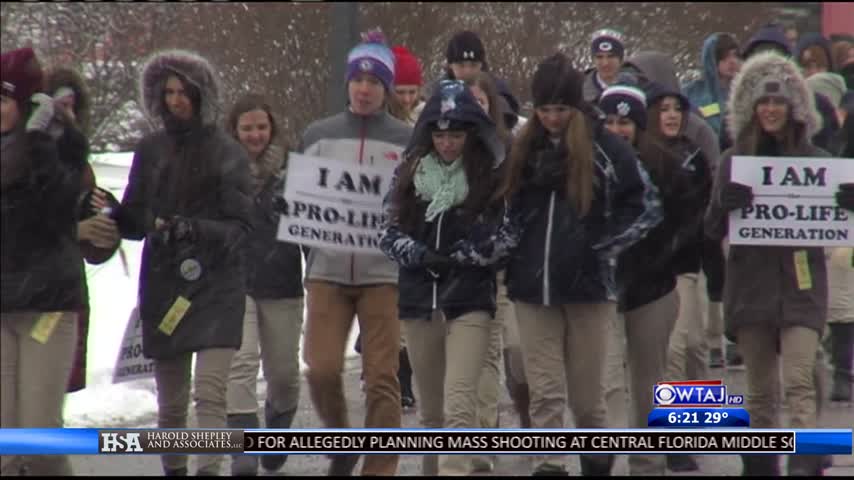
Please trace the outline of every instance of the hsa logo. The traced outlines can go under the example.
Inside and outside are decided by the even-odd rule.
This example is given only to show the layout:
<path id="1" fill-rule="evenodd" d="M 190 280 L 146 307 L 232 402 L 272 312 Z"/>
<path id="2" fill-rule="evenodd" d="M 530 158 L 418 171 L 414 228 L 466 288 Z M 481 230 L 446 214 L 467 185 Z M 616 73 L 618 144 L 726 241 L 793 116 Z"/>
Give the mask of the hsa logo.
<path id="1" fill-rule="evenodd" d="M 129 433 L 101 433 L 102 444 L 101 448 L 101 452 L 110 453 L 114 453 L 119 452 L 123 453 L 138 452 L 143 452 L 139 438 L 141 434 L 128 432 Z"/>

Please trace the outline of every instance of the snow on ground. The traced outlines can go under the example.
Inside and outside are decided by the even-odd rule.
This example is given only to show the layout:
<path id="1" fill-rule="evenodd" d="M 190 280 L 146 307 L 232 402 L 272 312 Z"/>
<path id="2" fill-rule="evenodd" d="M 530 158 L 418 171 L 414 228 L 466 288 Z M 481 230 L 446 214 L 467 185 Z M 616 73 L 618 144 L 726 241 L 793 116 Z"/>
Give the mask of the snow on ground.
<path id="1" fill-rule="evenodd" d="M 125 252 L 128 267 L 126 271 L 118 251 L 108 262 L 97 266 L 87 265 L 87 273 L 91 308 L 88 345 L 87 388 L 66 396 L 65 413 L 65 423 L 67 427 L 135 427 L 156 425 L 156 387 L 153 379 L 140 380 L 116 384 L 112 383 L 113 371 L 129 316 L 136 304 L 140 260 L 143 242 L 123 240 L 120 248 Z M 99 185 L 111 191 L 118 199 L 122 198 L 132 157 L 131 153 L 93 155 L 92 163 Z M 347 351 L 348 356 L 354 356 L 353 346 L 358 329 L 357 325 L 352 329 Z M 266 386 L 260 381 L 259 394 L 263 394 Z M 301 358 L 301 369 L 306 368 Z"/>

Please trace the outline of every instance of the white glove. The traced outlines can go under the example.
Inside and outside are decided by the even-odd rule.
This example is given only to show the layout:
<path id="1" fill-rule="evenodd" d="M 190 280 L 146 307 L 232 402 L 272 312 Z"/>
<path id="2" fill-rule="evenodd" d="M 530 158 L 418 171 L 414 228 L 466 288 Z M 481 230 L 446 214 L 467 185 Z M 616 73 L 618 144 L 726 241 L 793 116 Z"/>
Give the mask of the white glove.
<path id="1" fill-rule="evenodd" d="M 33 110 L 26 124 L 26 131 L 42 131 L 46 132 L 52 121 L 55 113 L 54 100 L 49 96 L 43 93 L 36 93 L 30 99 L 34 106 Z"/>

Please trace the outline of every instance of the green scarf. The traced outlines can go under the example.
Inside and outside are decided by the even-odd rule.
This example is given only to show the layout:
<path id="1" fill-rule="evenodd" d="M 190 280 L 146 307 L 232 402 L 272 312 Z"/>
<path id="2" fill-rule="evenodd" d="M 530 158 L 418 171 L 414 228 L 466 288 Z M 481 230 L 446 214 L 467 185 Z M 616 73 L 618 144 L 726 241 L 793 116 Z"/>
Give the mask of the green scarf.
<path id="1" fill-rule="evenodd" d="M 421 159 L 415 173 L 414 180 L 416 195 L 422 199 L 430 202 L 425 213 L 425 219 L 430 222 L 437 216 L 454 206 L 461 204 L 466 198 L 468 194 L 468 184 L 463 166 L 462 157 L 447 165 L 431 153 Z"/>

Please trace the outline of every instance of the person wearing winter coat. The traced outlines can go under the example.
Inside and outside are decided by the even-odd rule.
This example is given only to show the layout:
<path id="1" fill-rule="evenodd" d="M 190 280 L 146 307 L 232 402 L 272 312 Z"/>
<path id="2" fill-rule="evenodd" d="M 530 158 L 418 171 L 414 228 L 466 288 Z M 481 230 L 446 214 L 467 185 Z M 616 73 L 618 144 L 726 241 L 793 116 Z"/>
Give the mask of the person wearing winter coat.
<path id="1" fill-rule="evenodd" d="M 242 429 L 259 428 L 257 388 L 257 377 L 263 358 L 263 372 L 267 385 L 264 413 L 266 428 L 289 429 L 297 412 L 300 386 L 299 344 L 302 330 L 303 302 L 301 251 L 299 245 L 278 241 L 277 236 L 286 169 L 284 149 L 274 144 L 278 133 L 278 124 L 268 101 L 260 94 L 247 94 L 237 100 L 227 118 L 226 128 L 229 134 L 243 146 L 248 154 L 250 172 L 252 203 L 251 217 L 253 230 L 246 239 L 246 274 L 247 294 L 241 346 L 233 358 L 228 381 L 228 427 Z M 259 456 L 235 455 L 232 462 L 232 475 L 257 475 Z M 259 461 L 266 471 L 278 471 L 287 459 L 287 455 L 263 455 Z"/>
<path id="2" fill-rule="evenodd" d="M 413 127 L 424 107 L 424 103 L 421 99 L 423 86 L 422 68 L 419 59 L 404 46 L 398 45 L 392 48 L 395 58 L 395 73 L 394 96 L 397 104 L 400 108 L 400 112 L 396 117 Z"/>
<path id="3" fill-rule="evenodd" d="M 721 120 L 725 115 L 725 104 L 729 94 L 731 82 L 740 67 L 739 45 L 734 37 L 727 33 L 714 33 L 705 39 L 701 53 L 702 77 L 686 86 L 683 91 L 691 105 L 695 106 L 700 114 L 714 130 L 717 136 L 721 136 Z"/>
<path id="4" fill-rule="evenodd" d="M 816 428 L 816 390 L 813 381 L 818 342 L 825 328 L 828 306 L 828 280 L 823 247 L 804 247 L 730 245 L 727 261 L 728 280 L 725 286 L 724 299 L 727 335 L 737 342 L 744 357 L 748 382 L 747 408 L 751 417 L 751 428 L 778 428 L 780 364 L 777 357 L 782 357 L 782 377 L 791 428 Z M 748 59 L 734 81 L 728 107 L 730 130 L 734 146 L 725 153 L 715 180 L 710 205 L 705 218 L 706 234 L 719 240 L 728 234 L 728 212 L 752 206 L 753 201 L 752 187 L 730 181 L 733 156 L 794 157 L 827 157 L 828 153 L 811 144 L 810 140 L 818 127 L 819 119 L 815 109 L 814 97 L 795 63 L 776 52 L 762 52 Z M 744 475 L 777 475 L 779 466 L 777 456 L 743 455 Z M 821 475 L 821 456 L 799 455 L 788 457 L 788 475 Z M 838 205 L 849 210 L 854 207 L 854 183 L 841 185 L 837 198 Z"/>
<path id="5" fill-rule="evenodd" d="M 398 266 L 377 249 L 376 253 L 352 253 L 311 247 L 306 262 L 305 280 L 307 311 L 303 356 L 307 367 L 306 375 L 312 400 L 325 428 L 350 428 L 342 382 L 346 344 L 353 319 L 357 316 L 362 337 L 362 370 L 364 374 L 366 410 L 364 424 L 365 428 L 401 428 L 400 387 L 398 377 L 400 346 L 400 323 L 398 315 Z M 398 163 L 411 134 L 411 128 L 388 113 L 387 104 L 394 86 L 394 57 L 381 32 L 370 32 L 348 53 L 346 77 L 350 105 L 344 112 L 313 122 L 302 135 L 300 150 L 303 154 L 332 159 L 350 164 Z M 362 466 L 362 475 L 395 475 L 398 463 L 398 455 L 367 455 Z M 332 455 L 329 475 L 350 475 L 358 462 L 359 455 Z"/>
<path id="6" fill-rule="evenodd" d="M 88 155 L 88 142 L 81 132 L 65 121 L 53 98 L 42 92 L 43 74 L 39 61 L 30 47 L 0 53 L 0 132 L 2 139 L 0 203 L 2 232 L 0 272 L 0 353 L 0 428 L 62 428 L 64 399 L 77 343 L 77 312 L 85 306 L 83 260 L 76 233 L 82 172 Z M 3 476 L 34 475 L 65 476 L 74 474 L 67 455 L 34 456 L 4 455 L 0 457 L 0 470 Z"/>
<path id="7" fill-rule="evenodd" d="M 818 73 L 835 71 L 834 58 L 832 52 L 831 42 L 819 33 L 808 33 L 800 38 L 795 49 L 794 56 L 797 63 L 801 66 L 803 73 L 806 78 Z"/>
<path id="8" fill-rule="evenodd" d="M 627 374 L 631 403 L 630 428 L 646 427 L 648 413 L 653 407 L 648 386 L 672 377 L 666 376 L 668 347 L 680 307 L 681 289 L 677 294 L 677 274 L 679 270 L 679 252 L 697 243 L 711 180 L 706 162 L 696 148 L 691 152 L 683 152 L 680 135 L 688 108 L 687 99 L 678 92 L 658 87 L 649 98 L 637 88 L 619 85 L 607 88 L 599 100 L 599 107 L 606 115 L 606 128 L 631 144 L 659 193 L 664 218 L 645 237 L 625 250 L 617 259 L 618 310 L 623 314 L 617 326 L 621 330 L 616 337 L 625 339 Z M 664 474 L 664 457 L 655 455 L 629 456 L 630 474 Z M 699 271 L 699 254 L 696 263 Z M 696 333 L 702 332 L 701 324 Z M 690 286 L 696 290 L 696 282 Z"/>
<path id="9" fill-rule="evenodd" d="M 531 86 L 536 115 L 528 122 L 514 142 L 498 195 L 509 203 L 500 228 L 485 242 L 463 241 L 451 256 L 461 262 L 488 265 L 506 260 L 507 295 L 514 303 L 531 400 L 530 409 L 533 428 L 563 428 L 568 388 L 572 388 L 568 400 L 578 428 L 606 428 L 607 418 L 602 384 L 608 324 L 616 313 L 616 288 L 614 277 L 618 254 L 645 236 L 662 218 L 656 191 L 629 145 L 603 128 L 582 98 L 583 74 L 575 70 L 566 56 L 557 53 L 538 64 Z M 583 475 L 609 474 L 614 456 L 580 456 Z M 561 474 L 567 472 L 560 456 L 534 457 L 535 474 Z"/>
<path id="10" fill-rule="evenodd" d="M 511 91 L 505 80 L 497 77 L 491 72 L 486 59 L 486 51 L 482 42 L 477 33 L 468 30 L 455 33 L 448 43 L 446 50 L 446 65 L 445 74 L 428 89 L 431 95 L 436 89 L 440 81 L 447 79 L 468 82 L 479 72 L 488 72 L 497 88 L 504 121 L 504 128 L 512 131 L 519 121 L 520 104 Z"/>
<path id="11" fill-rule="evenodd" d="M 708 378 L 707 360 L 709 355 L 703 323 L 700 274 L 704 255 L 704 236 L 702 232 L 703 215 L 708 204 L 712 180 L 710 168 L 701 150 L 684 135 L 684 129 L 691 103 L 679 91 L 670 91 L 664 87 L 652 89 L 648 97 L 648 111 L 649 133 L 652 139 L 660 143 L 676 156 L 676 164 L 681 168 L 673 170 L 675 178 L 681 178 L 684 183 L 682 190 L 670 189 L 681 195 L 671 195 L 687 215 L 682 215 L 676 226 L 682 230 L 681 238 L 671 259 L 671 271 L 675 275 L 678 298 L 679 312 L 670 336 L 667 354 L 667 366 L 664 378 L 671 380 L 684 380 Z M 693 471 L 699 468 L 689 455 L 667 455 L 667 468 L 673 471 Z"/>
<path id="12" fill-rule="evenodd" d="M 405 160 L 397 169 L 384 204 L 389 221 L 383 232 L 380 245 L 386 255 L 400 265 L 400 295 L 398 306 L 421 400 L 422 424 L 427 428 L 479 428 L 478 388 L 495 322 L 495 270 L 490 266 L 461 265 L 451 259 L 452 247 L 463 238 L 488 235 L 501 221 L 501 203 L 492 199 L 497 180 L 496 167 L 503 161 L 504 145 L 499 142 L 493 122 L 462 81 L 446 80 L 427 102 L 405 153 Z M 474 471 L 471 457 L 464 455 L 429 456 L 424 457 L 423 475 L 467 475 Z"/>
<path id="13" fill-rule="evenodd" d="M 600 96 L 608 86 L 617 83 L 621 65 L 625 56 L 624 37 L 622 33 L 613 29 L 606 28 L 595 31 L 591 39 L 591 54 L 595 66 L 586 71 L 583 89 L 583 99 L 590 103 L 597 103 Z"/>
<path id="14" fill-rule="evenodd" d="M 117 206 L 118 202 L 110 192 L 97 187 L 95 175 L 91 165 L 86 161 L 81 177 L 80 220 L 77 227 L 78 238 L 84 258 L 91 265 L 103 264 L 113 256 L 120 244 L 120 236 L 115 220 L 100 210 Z M 52 69 L 46 75 L 46 91 L 50 93 L 55 100 L 55 106 L 63 112 L 63 122 L 78 130 L 85 135 L 90 131 L 90 95 L 84 80 L 79 73 L 69 68 L 60 67 Z M 69 378 L 68 393 L 84 389 L 86 385 L 88 334 L 90 311 L 88 289 L 84 267 L 83 297 L 85 304 L 78 313 L 78 339 L 74 357 L 74 366 Z"/>
<path id="15" fill-rule="evenodd" d="M 219 126 L 219 87 L 213 65 L 192 51 L 166 50 L 155 53 L 143 63 L 140 81 L 141 104 L 150 118 L 161 121 L 163 128 L 144 137 L 137 146 L 121 206 L 120 232 L 125 239 L 144 240 L 139 281 L 139 311 L 142 322 L 144 357 L 153 359 L 158 403 L 158 428 L 186 428 L 191 386 L 199 428 L 225 428 L 227 424 L 227 382 L 234 354 L 240 348 L 246 304 L 246 286 L 243 261 L 246 236 L 252 229 L 249 163 L 245 149 Z M 187 474 L 187 456 L 163 455 L 161 460 L 166 476 Z M 198 475 L 217 475 L 220 469 L 221 455 L 203 455 L 198 458 Z M 191 371 L 194 353 L 196 357 L 194 376 Z"/>

